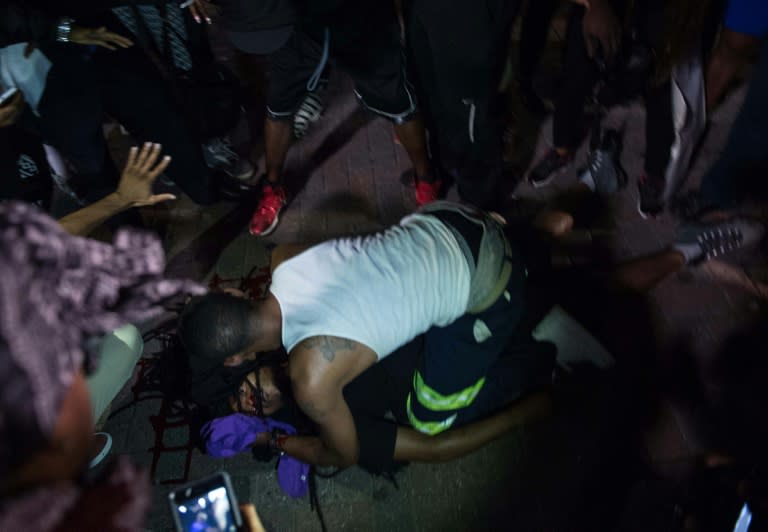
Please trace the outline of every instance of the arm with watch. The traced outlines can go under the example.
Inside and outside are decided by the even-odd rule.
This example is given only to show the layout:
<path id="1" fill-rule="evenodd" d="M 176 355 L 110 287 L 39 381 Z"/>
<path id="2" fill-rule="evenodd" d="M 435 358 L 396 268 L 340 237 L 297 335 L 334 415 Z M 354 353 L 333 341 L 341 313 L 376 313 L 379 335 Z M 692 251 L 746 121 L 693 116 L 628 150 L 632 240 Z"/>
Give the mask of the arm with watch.
<path id="1" fill-rule="evenodd" d="M 133 44 L 129 39 L 109 31 L 104 28 L 89 28 L 78 26 L 74 19 L 55 15 L 48 11 L 22 1 L 10 1 L 0 4 L 0 47 L 26 42 L 33 46 L 52 42 L 71 43 L 86 45 L 94 45 L 113 50 L 119 47 L 128 48 Z"/>

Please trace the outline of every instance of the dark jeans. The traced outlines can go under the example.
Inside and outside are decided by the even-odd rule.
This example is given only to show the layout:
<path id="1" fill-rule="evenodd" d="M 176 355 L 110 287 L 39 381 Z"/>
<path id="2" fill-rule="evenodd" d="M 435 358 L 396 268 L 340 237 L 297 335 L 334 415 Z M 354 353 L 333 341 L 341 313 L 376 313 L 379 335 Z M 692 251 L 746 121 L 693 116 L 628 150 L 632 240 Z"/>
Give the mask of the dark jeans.
<path id="1" fill-rule="evenodd" d="M 542 52 L 545 47 L 550 24 L 559 3 L 554 0 L 533 0 L 529 1 L 522 19 L 519 49 L 519 57 L 518 78 L 522 87 L 532 88 L 533 78 L 539 65 Z"/>
<path id="2" fill-rule="evenodd" d="M 408 31 L 407 41 L 422 109 L 430 136 L 433 159 L 456 180 L 461 198 L 482 208 L 494 208 L 498 197 L 498 187 L 502 169 L 502 124 L 497 89 L 506 55 L 510 26 L 519 2 L 498 0 L 486 2 L 481 9 L 474 0 L 414 0 L 406 14 Z"/>
<path id="3" fill-rule="evenodd" d="M 584 106 L 591 96 L 600 75 L 595 62 L 588 56 L 582 30 L 584 8 L 574 7 L 568 26 L 562 80 L 556 99 L 553 126 L 553 139 L 555 147 L 576 149 L 583 139 L 585 128 Z M 659 178 L 664 176 L 670 157 L 670 149 L 674 140 L 674 129 L 671 102 L 671 88 L 668 81 L 659 85 L 648 85 L 644 93 L 646 108 L 646 148 L 645 171 L 647 175 Z M 621 8 L 621 2 L 616 2 L 617 8 Z"/>
<path id="4" fill-rule="evenodd" d="M 768 102 L 765 97 L 768 92 L 768 39 L 765 39 L 761 51 L 760 58 L 754 69 L 751 83 L 741 109 L 733 125 L 727 142 L 720 156 L 703 178 L 700 190 L 704 202 L 723 207 L 729 207 L 743 200 L 749 195 L 768 196 L 767 182 L 763 177 L 768 166 L 768 156 L 766 150 L 768 135 Z"/>
<path id="5" fill-rule="evenodd" d="M 164 153 L 172 157 L 172 162 L 165 173 L 198 204 L 209 204 L 215 201 L 209 170 L 205 164 L 199 143 L 190 134 L 183 117 L 177 110 L 165 86 L 138 48 L 103 53 L 99 51 L 92 53 L 84 47 L 54 45 L 44 51 L 53 63 L 39 108 L 40 116 L 36 125 L 46 142 L 57 148 L 76 169 L 78 178 L 74 184 L 78 191 L 84 191 L 85 200 L 94 201 L 115 189 L 119 174 L 110 158 L 101 125 L 106 115 L 110 115 L 126 128 L 139 142 L 151 141 L 162 144 Z"/>

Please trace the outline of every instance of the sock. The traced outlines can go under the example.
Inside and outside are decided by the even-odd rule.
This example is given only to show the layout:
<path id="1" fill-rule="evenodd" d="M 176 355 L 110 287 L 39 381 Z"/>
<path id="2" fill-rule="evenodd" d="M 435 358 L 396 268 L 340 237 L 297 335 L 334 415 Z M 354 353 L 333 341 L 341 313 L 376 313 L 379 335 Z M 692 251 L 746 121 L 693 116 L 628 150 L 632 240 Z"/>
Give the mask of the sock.
<path id="1" fill-rule="evenodd" d="M 692 242 L 688 243 L 677 243 L 672 246 L 675 250 L 681 253 L 684 257 L 687 264 L 698 260 L 702 258 L 704 252 L 702 248 L 698 242 Z"/>

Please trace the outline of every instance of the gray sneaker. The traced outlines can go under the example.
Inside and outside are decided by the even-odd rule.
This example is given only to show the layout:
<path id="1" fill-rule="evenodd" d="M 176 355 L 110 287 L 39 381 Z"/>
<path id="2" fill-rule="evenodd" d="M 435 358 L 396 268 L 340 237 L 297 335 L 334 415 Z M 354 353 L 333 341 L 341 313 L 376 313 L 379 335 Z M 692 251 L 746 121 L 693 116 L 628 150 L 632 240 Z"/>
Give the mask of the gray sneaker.
<path id="1" fill-rule="evenodd" d="M 587 165 L 579 174 L 579 181 L 584 183 L 601 196 L 608 196 L 614 194 L 627 183 L 627 174 L 621 165 L 620 158 L 622 145 L 620 132 L 615 130 L 606 130 L 597 144 L 589 153 Z"/>
<path id="2" fill-rule="evenodd" d="M 765 224 L 757 220 L 741 217 L 737 217 L 729 220 L 708 225 L 692 225 L 684 226 L 680 236 L 673 247 L 684 255 L 687 263 L 693 264 L 724 255 L 730 252 L 752 246 L 760 242 L 765 234 Z"/>
<path id="3" fill-rule="evenodd" d="M 246 180 L 252 177 L 255 172 L 255 168 L 247 159 L 242 157 L 234 151 L 229 136 L 215 138 L 203 144 L 203 152 L 206 165 L 213 170 L 218 170 L 230 177 L 241 180 Z"/>
<path id="4" fill-rule="evenodd" d="M 319 120 L 324 110 L 324 103 L 322 97 L 322 89 L 319 89 L 314 92 L 309 92 L 300 105 L 294 116 L 293 123 L 293 131 L 295 139 L 300 139 L 306 135 L 311 126 Z"/>

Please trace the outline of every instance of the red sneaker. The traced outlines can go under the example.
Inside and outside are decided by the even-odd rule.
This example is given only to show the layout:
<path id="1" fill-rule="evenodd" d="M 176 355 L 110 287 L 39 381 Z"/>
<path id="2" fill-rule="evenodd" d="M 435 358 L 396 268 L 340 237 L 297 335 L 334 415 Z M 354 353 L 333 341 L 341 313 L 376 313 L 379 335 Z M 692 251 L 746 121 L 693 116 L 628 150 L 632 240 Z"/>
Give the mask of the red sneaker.
<path id="1" fill-rule="evenodd" d="M 443 184 L 442 180 L 437 180 L 430 182 L 423 181 L 417 179 L 416 181 L 415 190 L 416 202 L 419 207 L 437 200 L 441 197 L 443 190 Z"/>
<path id="2" fill-rule="evenodd" d="M 287 203 L 287 195 L 285 189 L 281 185 L 273 184 L 269 184 L 263 187 L 262 194 L 256 209 L 250 221 L 249 232 L 255 236 L 266 236 L 275 230 L 279 221 L 279 215 L 281 211 Z"/>

